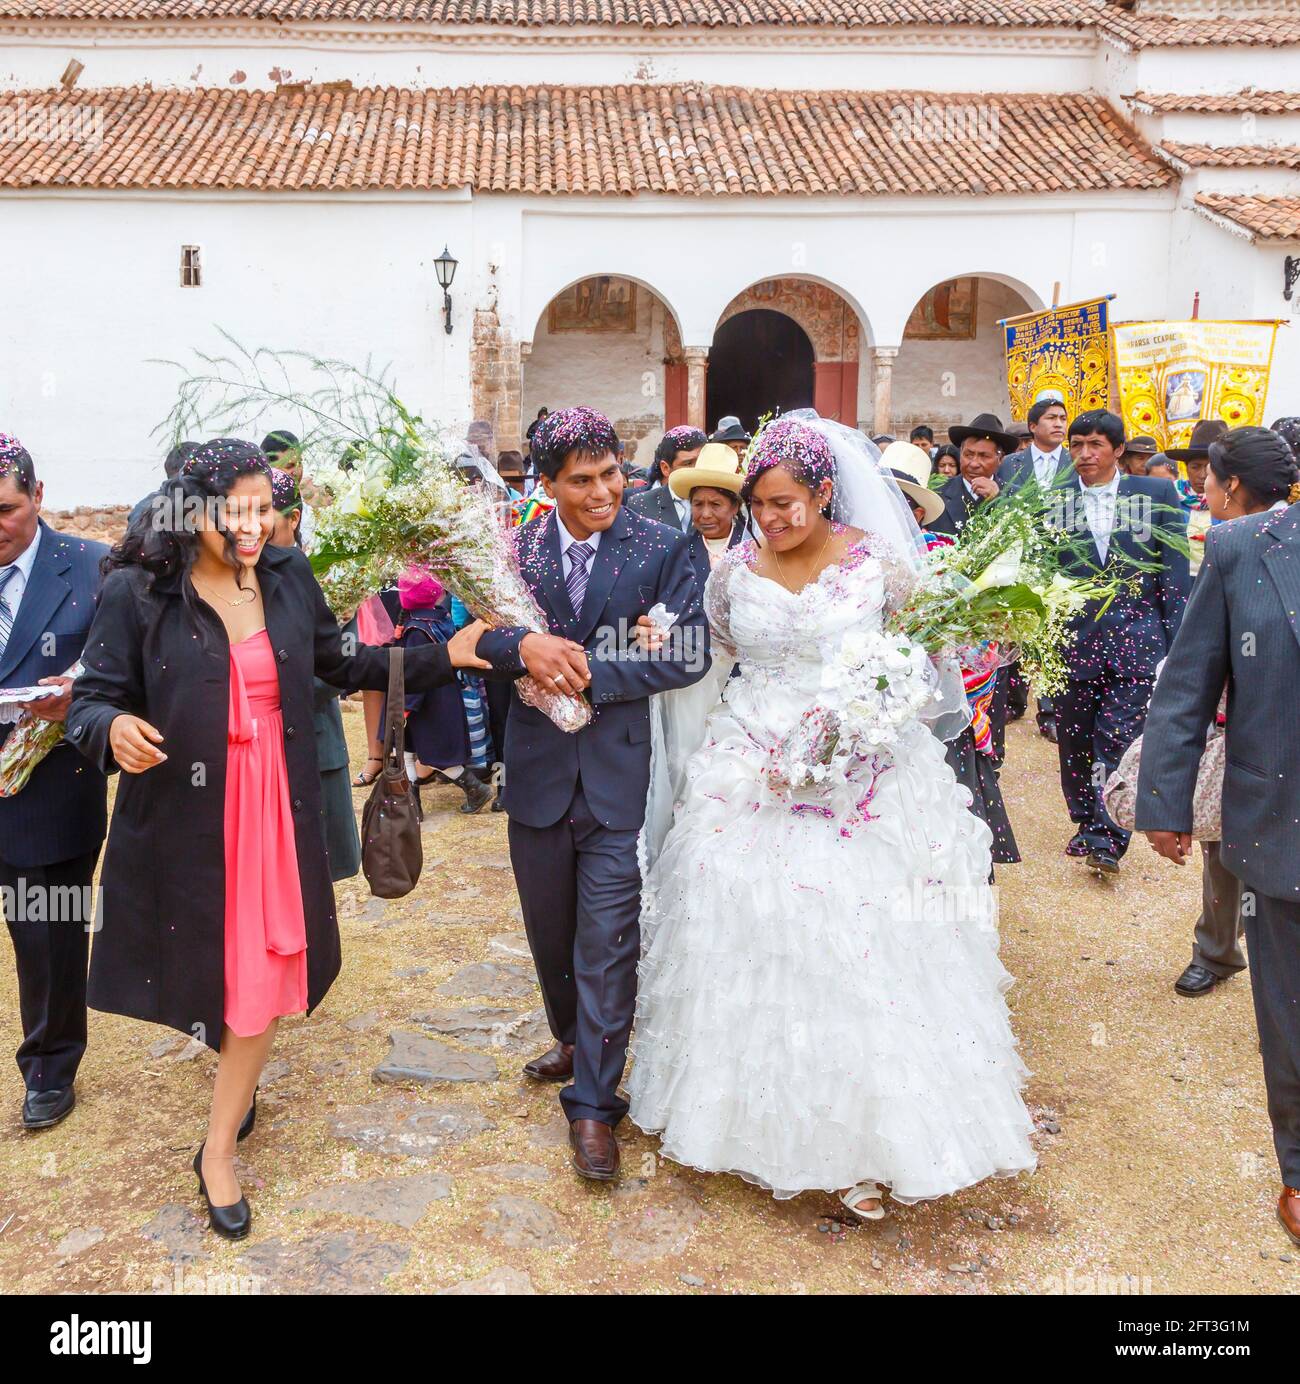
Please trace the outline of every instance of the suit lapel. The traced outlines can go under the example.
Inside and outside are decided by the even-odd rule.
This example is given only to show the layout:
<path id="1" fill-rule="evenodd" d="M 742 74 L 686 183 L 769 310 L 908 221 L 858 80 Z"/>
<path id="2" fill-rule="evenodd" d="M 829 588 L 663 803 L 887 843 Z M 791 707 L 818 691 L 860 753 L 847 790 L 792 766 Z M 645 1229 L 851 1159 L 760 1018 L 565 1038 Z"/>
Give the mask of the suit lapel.
<path id="1" fill-rule="evenodd" d="M 555 629 L 570 630 L 573 620 L 564 575 L 563 559 L 561 553 L 557 512 L 553 510 L 542 519 L 535 521 L 543 526 L 524 566 L 524 576 L 534 588 Z"/>
<path id="2" fill-rule="evenodd" d="M 612 526 L 602 533 L 590 571 L 581 614 L 578 619 L 575 634 L 576 641 L 585 643 L 594 629 L 604 609 L 622 566 L 631 550 L 632 529 L 626 511 L 620 506 Z"/>
<path id="3" fill-rule="evenodd" d="M 1286 619 L 1294 636 L 1300 643 L 1300 536 L 1297 532 L 1298 520 L 1292 513 L 1293 505 L 1290 509 L 1278 511 L 1263 528 L 1263 533 L 1269 541 L 1262 554 L 1263 563 L 1281 599 Z"/>
<path id="4" fill-rule="evenodd" d="M 4 682 L 46 631 L 54 614 L 71 593 L 71 587 L 64 575 L 72 565 L 55 534 L 41 521 L 40 538 L 36 556 L 4 653 L 0 658 L 0 685 Z"/>

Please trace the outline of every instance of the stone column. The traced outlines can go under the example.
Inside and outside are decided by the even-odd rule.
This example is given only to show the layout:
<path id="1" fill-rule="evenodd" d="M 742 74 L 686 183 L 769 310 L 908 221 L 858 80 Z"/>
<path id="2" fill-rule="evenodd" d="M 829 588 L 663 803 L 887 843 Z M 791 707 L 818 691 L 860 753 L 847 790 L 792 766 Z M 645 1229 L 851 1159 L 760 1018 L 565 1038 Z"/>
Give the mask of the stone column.
<path id="1" fill-rule="evenodd" d="M 683 354 L 687 369 L 687 425 L 706 431 L 705 410 L 708 347 L 684 347 Z"/>
<path id="2" fill-rule="evenodd" d="M 876 435 L 890 433 L 892 425 L 892 372 L 900 347 L 874 347 L 871 351 L 874 386 L 874 419 L 873 430 Z"/>

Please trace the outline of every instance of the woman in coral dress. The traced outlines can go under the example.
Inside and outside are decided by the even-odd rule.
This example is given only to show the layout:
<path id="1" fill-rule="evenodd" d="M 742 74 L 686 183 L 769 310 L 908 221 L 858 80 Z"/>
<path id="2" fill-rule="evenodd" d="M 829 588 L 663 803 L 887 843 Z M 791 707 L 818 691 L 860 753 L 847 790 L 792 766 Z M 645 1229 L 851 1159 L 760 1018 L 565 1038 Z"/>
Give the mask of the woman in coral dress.
<path id="1" fill-rule="evenodd" d="M 386 688 L 389 653 L 363 646 L 350 656 L 303 553 L 269 544 L 276 515 L 266 459 L 252 444 L 221 438 L 200 447 L 150 510 L 112 552 L 67 721 L 67 736 L 106 773 L 122 769 L 104 862 L 99 926 L 90 967 L 88 999 L 95 1008 L 170 1025 L 220 1051 L 206 1139 L 193 1161 L 213 1229 L 231 1239 L 247 1235 L 251 1217 L 234 1172 L 235 1143 L 252 1129 L 254 1094 L 281 1017 L 315 1009 L 340 970 L 340 945 L 321 815 L 321 785 L 312 717 L 316 676 L 335 687 Z M 474 624 L 445 644 L 406 652 L 406 687 L 417 691 L 455 682 L 455 667 L 486 667 L 473 653 L 481 627 Z"/>

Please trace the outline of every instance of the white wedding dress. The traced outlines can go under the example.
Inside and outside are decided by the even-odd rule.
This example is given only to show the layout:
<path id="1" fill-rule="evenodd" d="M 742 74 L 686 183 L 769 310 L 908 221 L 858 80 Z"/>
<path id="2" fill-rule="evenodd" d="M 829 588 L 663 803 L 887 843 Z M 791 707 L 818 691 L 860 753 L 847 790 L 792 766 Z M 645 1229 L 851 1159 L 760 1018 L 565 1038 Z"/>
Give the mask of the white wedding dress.
<path id="1" fill-rule="evenodd" d="M 707 720 L 703 745 L 689 762 L 684 798 L 645 884 L 637 1013 L 628 1088 L 633 1122 L 662 1138 L 662 1152 L 681 1165 L 742 1176 L 783 1197 L 875 1179 L 903 1203 L 942 1196 L 989 1178 L 1033 1169 L 1032 1124 L 1019 1093 L 1025 1076 L 1002 995 L 1012 982 L 999 960 L 995 910 L 988 886 L 991 836 L 945 762 L 943 744 L 918 720 L 893 750 L 870 756 L 837 781 L 783 794 L 762 779 L 769 752 L 815 700 L 826 650 L 851 627 L 881 622 L 889 585 L 915 580 L 894 563 L 875 558 L 869 537 L 797 595 L 755 573 L 752 542 L 733 548 L 708 581 L 704 600 L 716 642 L 736 652 L 740 670 Z"/>

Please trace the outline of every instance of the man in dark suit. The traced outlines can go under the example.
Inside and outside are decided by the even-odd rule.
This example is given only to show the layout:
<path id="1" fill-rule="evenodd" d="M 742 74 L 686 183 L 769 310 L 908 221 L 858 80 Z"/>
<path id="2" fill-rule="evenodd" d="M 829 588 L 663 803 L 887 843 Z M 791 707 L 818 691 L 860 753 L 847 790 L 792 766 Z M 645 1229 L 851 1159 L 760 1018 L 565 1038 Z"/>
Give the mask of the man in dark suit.
<path id="1" fill-rule="evenodd" d="M 1062 396 L 1054 391 L 1046 391 L 1031 404 L 1027 421 L 1030 444 L 1006 458 L 1000 473 L 1005 490 L 1011 491 L 1019 488 L 1033 478 L 1043 492 L 1074 481 L 1074 469 L 1065 441 L 1068 425 L 1068 416 Z M 1055 709 L 1051 698 L 1039 697 L 1036 718 L 1040 734 L 1054 743 L 1058 740 Z M 1016 700 L 1020 713 L 1027 709 L 1028 689 L 1021 680 L 1016 689 Z M 1018 676 L 1018 664 L 1012 668 L 1013 682 Z"/>
<path id="2" fill-rule="evenodd" d="M 482 636 L 478 651 L 501 677 L 528 675 L 544 688 L 590 700 L 592 723 L 569 734 L 516 694 L 505 737 L 503 803 L 509 819 L 510 848 L 525 924 L 556 1046 L 523 1069 L 533 1079 L 569 1081 L 559 1096 L 570 1124 L 575 1169 L 584 1177 L 607 1181 L 618 1173 L 618 1146 L 613 1132 L 628 1106 L 618 1094 L 635 1007 L 641 882 L 637 851 L 650 777 L 650 695 L 695 683 L 708 670 L 707 626 L 684 535 L 620 506 L 624 479 L 616 460 L 617 439 L 608 420 L 588 408 L 551 413 L 534 433 L 533 450 L 553 512 L 515 531 L 521 571 L 547 618 L 550 634 L 498 628 Z M 669 641 L 652 654 L 644 652 L 635 632 L 658 603 L 677 617 Z"/>
<path id="3" fill-rule="evenodd" d="M 928 527 L 934 532 L 955 536 L 973 509 L 997 496 L 1011 479 L 1002 471 L 1004 456 L 1016 450 L 1016 439 L 1004 431 L 1000 420 L 993 414 L 979 414 L 968 425 L 950 427 L 949 434 L 952 444 L 959 449 L 959 474 L 949 479 L 937 492 L 944 503 L 944 513 Z"/>
<path id="4" fill-rule="evenodd" d="M 1032 476 L 1045 492 L 1069 477 L 1071 461 L 1065 442 L 1068 425 L 1068 418 L 1064 402 L 1058 394 L 1050 392 L 1038 398 L 1030 408 L 1027 421 L 1030 436 L 1029 445 L 1007 456 L 1003 468 L 1004 489 L 1017 489 Z"/>
<path id="5" fill-rule="evenodd" d="M 47 1128 L 63 1120 L 75 1104 L 74 1079 L 86 1045 L 86 986 L 92 877 L 106 831 L 106 780 L 69 744 L 60 743 L 37 765 L 26 785 L 13 796 L 0 798 L 0 885 L 16 960 L 23 1039 L 16 1056 L 27 1089 L 21 1117 L 27 1129 Z M 36 717 L 62 723 L 70 701 L 70 681 L 62 676 L 80 658 L 92 618 L 106 546 L 66 536 L 48 527 L 39 516 L 44 492 L 28 452 L 13 438 L 0 435 L 0 687 L 60 685 L 58 696 L 25 704 Z M 13 724 L 0 725 L 0 745 L 13 732 Z"/>
<path id="6" fill-rule="evenodd" d="M 1057 488 L 1051 496 L 1056 525 L 1074 536 L 1074 550 L 1062 565 L 1067 574 L 1082 577 L 1109 570 L 1123 573 L 1125 557 L 1154 566 L 1152 570 L 1132 571 L 1134 586 L 1123 587 L 1103 612 L 1087 608 L 1074 619 L 1075 640 L 1065 654 L 1069 680 L 1065 691 L 1055 699 L 1061 786 L 1076 833 L 1066 847 L 1067 854 L 1086 858 L 1099 876 L 1116 875 L 1130 836 L 1108 816 L 1100 791 L 1129 746 L 1142 732 L 1157 668 L 1178 633 L 1190 584 L 1183 511 L 1172 481 L 1127 475 L 1119 469 L 1124 447 L 1123 423 L 1116 415 L 1099 409 L 1079 415 L 1068 430 L 1077 478 L 1074 486 Z"/>
<path id="7" fill-rule="evenodd" d="M 651 487 L 629 496 L 626 502 L 628 510 L 668 525 L 689 534 L 691 527 L 689 502 L 674 495 L 668 485 L 668 478 L 674 470 L 694 464 L 707 440 L 703 432 L 695 428 L 680 426 L 667 431 L 656 448 L 654 469 L 656 481 Z"/>
<path id="8" fill-rule="evenodd" d="M 1136 825 L 1158 853 L 1182 866 L 1190 855 L 1193 802 L 1200 759 L 1224 684 L 1228 690 L 1220 860 L 1242 884 L 1242 906 L 1269 1111 L 1283 1184 L 1277 1215 L 1290 1238 L 1300 1245 L 1300 865 L 1295 824 L 1300 812 L 1300 744 L 1289 712 L 1300 677 L 1300 507 L 1295 504 L 1212 527 L 1180 632 L 1161 674 L 1146 722 L 1136 804 Z"/>

